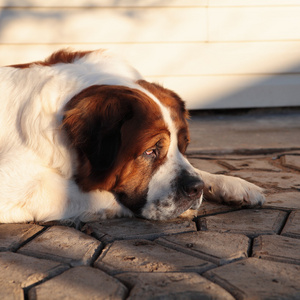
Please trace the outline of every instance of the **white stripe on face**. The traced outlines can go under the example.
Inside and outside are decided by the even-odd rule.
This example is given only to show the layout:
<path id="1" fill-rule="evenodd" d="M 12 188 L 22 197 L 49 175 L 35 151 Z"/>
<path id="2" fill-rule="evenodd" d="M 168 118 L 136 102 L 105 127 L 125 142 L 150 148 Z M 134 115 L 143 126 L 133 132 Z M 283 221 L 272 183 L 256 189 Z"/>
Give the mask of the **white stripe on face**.
<path id="1" fill-rule="evenodd" d="M 139 89 L 149 96 L 160 108 L 162 113 L 163 118 L 168 128 L 170 135 L 170 143 L 166 160 L 156 171 L 153 175 L 148 186 L 147 201 L 142 211 L 142 216 L 148 219 L 164 219 L 172 217 L 175 217 L 192 206 L 200 205 L 202 197 L 197 201 L 200 203 L 191 203 L 190 199 L 185 199 L 180 195 L 179 197 L 178 186 L 178 179 L 183 171 L 193 177 L 199 178 L 198 174 L 194 170 L 194 169 L 178 149 L 178 130 L 175 123 L 172 119 L 170 110 L 161 103 L 156 97 L 146 90 L 142 89 L 139 86 Z"/>

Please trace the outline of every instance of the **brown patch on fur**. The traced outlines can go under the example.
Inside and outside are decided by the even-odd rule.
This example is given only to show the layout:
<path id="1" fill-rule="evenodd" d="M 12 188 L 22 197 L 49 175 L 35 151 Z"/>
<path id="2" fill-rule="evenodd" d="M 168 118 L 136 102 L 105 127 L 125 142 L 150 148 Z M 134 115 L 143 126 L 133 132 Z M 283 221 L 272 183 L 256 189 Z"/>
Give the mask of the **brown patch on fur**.
<path id="1" fill-rule="evenodd" d="M 84 191 L 99 189 L 112 191 L 120 195 L 124 205 L 132 209 L 139 205 L 139 201 L 145 197 L 152 174 L 165 159 L 169 145 L 169 133 L 157 104 L 145 94 L 140 91 L 121 86 L 99 86 L 95 85 L 84 90 L 70 100 L 66 106 L 62 128 L 66 131 L 72 145 L 78 153 L 79 163 L 76 178 L 79 185 Z M 145 150 L 157 148 L 158 156 L 154 159 L 146 155 Z"/>
<path id="2" fill-rule="evenodd" d="M 26 68 L 30 68 L 30 67 L 35 65 L 44 66 L 50 66 L 59 63 L 63 63 L 68 64 L 72 63 L 76 60 L 81 58 L 86 55 L 92 52 L 93 51 L 70 51 L 63 49 L 54 53 L 46 59 L 43 61 L 39 61 L 22 64 L 10 65 L 9 67 L 19 68 L 23 69 Z"/>
<path id="3" fill-rule="evenodd" d="M 174 92 L 168 89 L 164 88 L 160 85 L 155 83 L 150 83 L 140 79 L 137 83 L 154 95 L 158 99 L 160 100 L 163 105 L 167 107 L 170 111 L 172 120 L 175 122 L 176 127 L 178 131 L 178 144 L 179 150 L 183 153 L 185 153 L 187 147 L 190 141 L 190 137 L 189 132 L 187 120 L 189 117 L 188 111 L 186 110 L 184 101 Z"/>

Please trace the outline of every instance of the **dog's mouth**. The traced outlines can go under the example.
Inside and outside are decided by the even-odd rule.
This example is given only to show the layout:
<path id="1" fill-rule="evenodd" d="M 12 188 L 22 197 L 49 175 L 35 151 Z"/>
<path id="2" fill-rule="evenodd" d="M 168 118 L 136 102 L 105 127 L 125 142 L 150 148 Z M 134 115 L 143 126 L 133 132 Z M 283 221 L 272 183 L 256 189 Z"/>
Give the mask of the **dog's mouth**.
<path id="1" fill-rule="evenodd" d="M 182 205 L 181 203 L 176 209 L 173 215 L 175 216 L 173 217 L 177 217 L 189 209 L 193 209 L 196 210 L 200 208 L 202 202 L 203 194 L 203 190 L 201 194 L 201 195 L 198 199 L 191 201 L 184 200 Z"/>
<path id="2" fill-rule="evenodd" d="M 154 199 L 148 198 L 148 190 L 139 195 L 130 196 L 125 193 L 116 193 L 119 202 L 132 211 L 136 217 L 153 220 L 164 220 L 176 218 L 189 209 L 199 209 L 202 202 L 204 182 L 196 176 L 193 176 L 186 172 L 182 172 L 179 177 L 175 178 L 171 183 L 170 187 L 157 195 Z"/>
<path id="3" fill-rule="evenodd" d="M 160 200 L 153 201 L 151 204 L 147 205 L 136 215 L 143 218 L 147 219 L 156 220 L 164 220 L 173 219 L 179 216 L 183 213 L 189 209 L 199 209 L 202 202 L 203 194 L 202 192 L 201 195 L 198 199 L 194 200 L 189 199 L 182 197 L 170 200 L 170 199 L 164 201 Z"/>
<path id="4" fill-rule="evenodd" d="M 201 195 L 189 209 L 191 209 L 198 210 L 200 207 L 202 203 L 203 199 L 203 189 Z"/>

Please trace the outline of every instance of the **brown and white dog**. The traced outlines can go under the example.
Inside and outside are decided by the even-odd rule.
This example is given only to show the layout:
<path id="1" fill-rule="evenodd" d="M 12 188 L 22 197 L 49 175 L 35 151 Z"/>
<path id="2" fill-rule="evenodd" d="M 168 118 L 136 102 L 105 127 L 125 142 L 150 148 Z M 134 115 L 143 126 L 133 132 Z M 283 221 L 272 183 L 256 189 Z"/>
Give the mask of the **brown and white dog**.
<path id="1" fill-rule="evenodd" d="M 0 68 L 0 222 L 18 222 L 74 219 L 85 221 L 89 221 L 107 217 L 136 215 L 149 219 L 160 219 L 174 218 L 190 208 L 196 209 L 200 206 L 203 194 L 205 198 L 216 201 L 241 205 L 257 205 L 265 201 L 260 188 L 241 179 L 222 175 L 213 175 L 193 168 L 184 155 L 189 142 L 188 115 L 184 103 L 177 94 L 159 85 L 145 81 L 137 71 L 119 58 L 104 50 L 84 52 L 71 52 L 63 50 L 55 53 L 45 61 Z"/>

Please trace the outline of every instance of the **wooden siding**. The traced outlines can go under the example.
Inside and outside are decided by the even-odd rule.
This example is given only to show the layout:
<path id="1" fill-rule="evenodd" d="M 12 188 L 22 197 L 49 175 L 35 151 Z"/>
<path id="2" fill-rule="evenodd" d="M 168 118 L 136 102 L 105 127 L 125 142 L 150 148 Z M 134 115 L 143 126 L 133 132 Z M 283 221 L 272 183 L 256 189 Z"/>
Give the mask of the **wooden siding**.
<path id="1" fill-rule="evenodd" d="M 76 49 L 84 49 L 109 48 L 122 55 L 140 71 L 147 79 L 159 82 L 176 91 L 186 100 L 190 109 L 262 107 L 279 106 L 300 106 L 300 0 L 119 0 L 75 0 L 71 1 L 63 0 L 42 1 L 36 0 L 0 0 L 0 66 L 42 59 L 52 52 L 61 48 L 70 47 Z"/>

